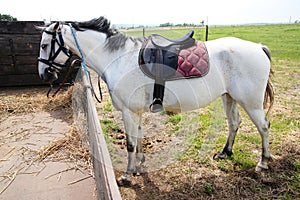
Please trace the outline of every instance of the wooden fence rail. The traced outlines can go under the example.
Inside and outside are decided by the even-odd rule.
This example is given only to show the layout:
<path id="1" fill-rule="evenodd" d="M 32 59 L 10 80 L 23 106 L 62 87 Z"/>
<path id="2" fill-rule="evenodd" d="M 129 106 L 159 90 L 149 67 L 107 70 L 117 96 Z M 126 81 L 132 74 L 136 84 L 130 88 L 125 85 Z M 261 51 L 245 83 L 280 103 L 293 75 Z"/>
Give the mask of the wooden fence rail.
<path id="1" fill-rule="evenodd" d="M 117 185 L 115 176 L 112 164 L 105 139 L 101 128 L 100 123 L 94 101 L 90 85 L 87 77 L 83 70 L 81 72 L 83 84 L 86 91 L 86 96 L 80 98 L 86 98 L 86 103 L 87 107 L 85 110 L 87 117 L 88 133 L 88 137 L 90 148 L 90 152 L 92 156 L 95 177 L 98 197 L 98 199 L 113 200 L 117 200 L 121 199 L 120 193 Z"/>

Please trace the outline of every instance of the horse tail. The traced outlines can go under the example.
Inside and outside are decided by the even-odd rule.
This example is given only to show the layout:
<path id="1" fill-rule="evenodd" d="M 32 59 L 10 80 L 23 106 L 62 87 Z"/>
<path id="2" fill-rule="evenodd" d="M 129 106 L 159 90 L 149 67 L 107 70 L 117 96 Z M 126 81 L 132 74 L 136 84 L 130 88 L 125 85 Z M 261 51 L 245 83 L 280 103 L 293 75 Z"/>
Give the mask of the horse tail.
<path id="1" fill-rule="evenodd" d="M 268 79 L 265 94 L 264 99 L 264 103 L 263 104 L 266 109 L 269 102 L 269 107 L 267 112 L 267 116 L 272 107 L 274 102 L 274 91 L 273 86 L 271 80 L 271 78 L 274 73 L 271 67 L 270 70 L 269 77 Z M 271 62 L 271 53 L 268 47 L 266 46 L 262 46 L 262 49 L 269 59 Z"/>
<path id="2" fill-rule="evenodd" d="M 271 53 L 268 47 L 266 46 L 262 46 L 262 48 L 265 54 L 266 54 L 270 61 L 271 61 Z"/>

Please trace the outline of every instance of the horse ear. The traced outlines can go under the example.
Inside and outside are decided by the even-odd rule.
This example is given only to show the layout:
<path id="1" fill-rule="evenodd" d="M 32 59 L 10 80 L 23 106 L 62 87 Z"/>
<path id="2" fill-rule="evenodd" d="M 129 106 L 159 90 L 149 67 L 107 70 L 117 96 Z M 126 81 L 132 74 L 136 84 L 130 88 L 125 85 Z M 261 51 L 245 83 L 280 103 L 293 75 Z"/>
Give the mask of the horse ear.
<path id="1" fill-rule="evenodd" d="M 34 25 L 35 29 L 38 31 L 43 32 L 46 28 L 47 27 Z"/>
<path id="2" fill-rule="evenodd" d="M 53 31 L 54 32 L 58 29 L 59 25 L 59 22 L 56 22 L 54 26 Z"/>

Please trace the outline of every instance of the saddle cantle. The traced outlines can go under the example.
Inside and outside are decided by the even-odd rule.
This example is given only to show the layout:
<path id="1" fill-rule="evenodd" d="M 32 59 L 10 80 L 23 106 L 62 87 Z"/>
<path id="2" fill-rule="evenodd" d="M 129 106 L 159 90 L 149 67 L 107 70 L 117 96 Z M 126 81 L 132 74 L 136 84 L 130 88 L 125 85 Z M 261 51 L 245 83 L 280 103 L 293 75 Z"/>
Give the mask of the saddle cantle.
<path id="1" fill-rule="evenodd" d="M 194 36 L 194 30 L 190 30 L 190 31 L 180 38 L 174 40 L 166 38 L 160 35 L 156 34 L 152 34 L 150 37 L 151 40 L 154 46 L 155 46 L 158 48 L 167 48 L 173 45 L 185 45 L 189 46 L 191 44 L 189 43 L 194 43 L 193 34 Z"/>

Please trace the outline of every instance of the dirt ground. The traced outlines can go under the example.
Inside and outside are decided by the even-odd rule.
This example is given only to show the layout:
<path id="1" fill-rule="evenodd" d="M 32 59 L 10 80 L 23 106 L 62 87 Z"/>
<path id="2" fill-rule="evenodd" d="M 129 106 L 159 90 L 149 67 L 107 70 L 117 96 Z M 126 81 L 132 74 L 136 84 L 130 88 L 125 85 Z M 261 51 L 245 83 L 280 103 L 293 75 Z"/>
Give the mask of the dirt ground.
<path id="1" fill-rule="evenodd" d="M 65 109 L 58 109 L 48 110 L 46 106 L 51 106 L 48 99 L 44 97 L 46 88 L 32 89 L 24 89 L 11 88 L 1 90 L 0 95 L 0 102 L 1 106 L 0 115 L 0 199 L 7 200 L 11 200 L 16 199 L 21 200 L 44 199 L 96 199 L 95 183 L 91 172 L 91 168 L 85 168 L 69 159 L 54 157 L 46 159 L 41 159 L 40 155 L 43 149 L 55 141 L 62 141 L 71 128 L 71 121 Z"/>

